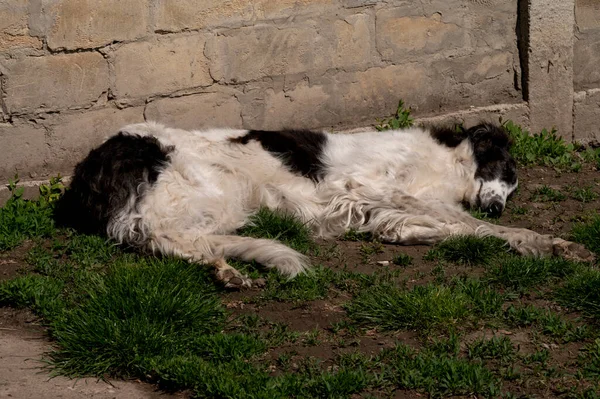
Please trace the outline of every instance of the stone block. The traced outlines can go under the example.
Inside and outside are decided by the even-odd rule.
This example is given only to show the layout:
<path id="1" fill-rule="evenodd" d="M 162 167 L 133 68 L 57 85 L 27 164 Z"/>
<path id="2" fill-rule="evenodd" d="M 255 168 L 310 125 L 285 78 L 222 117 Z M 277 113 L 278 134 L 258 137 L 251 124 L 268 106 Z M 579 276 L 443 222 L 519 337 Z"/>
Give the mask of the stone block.
<path id="1" fill-rule="evenodd" d="M 116 50 L 112 55 L 114 62 L 115 81 L 113 91 L 117 98 L 131 98 L 173 93 L 179 90 L 211 85 L 213 81 L 209 73 L 207 61 L 204 55 L 205 35 L 196 35 L 160 38 L 153 41 L 138 42 L 125 45 Z"/>
<path id="2" fill-rule="evenodd" d="M 439 53 L 450 54 L 469 46 L 469 34 L 468 30 L 454 23 L 445 21 L 443 15 L 436 12 L 429 16 L 405 16 L 405 9 L 382 9 L 377 12 L 376 35 L 377 49 L 385 60 L 400 61 L 405 60 L 407 56 Z"/>
<path id="3" fill-rule="evenodd" d="M 241 101 L 245 128 L 258 129 L 300 128 L 311 128 L 341 126 L 371 125 L 376 122 L 376 118 L 395 112 L 400 97 L 412 106 L 423 107 L 430 103 L 429 92 L 432 86 L 425 67 L 416 65 L 404 65 L 381 68 L 372 68 L 364 72 L 340 72 L 332 76 L 302 82 L 292 89 L 285 91 L 278 91 L 258 85 L 246 91 Z"/>
<path id="4" fill-rule="evenodd" d="M 35 111 L 39 109 L 52 110 L 91 105 L 104 92 L 108 90 L 108 64 L 101 54 L 93 52 L 66 54 L 39 57 L 29 57 L 5 61 L 4 66 L 6 78 L 4 87 L 6 94 L 5 103 L 10 113 L 22 113 Z"/>
<path id="5" fill-rule="evenodd" d="M 200 2 L 193 0 L 158 0 L 156 7 L 156 30 L 166 32 L 174 32 L 193 29 L 201 29 L 213 26 L 230 26 L 235 25 L 243 21 L 250 21 L 253 17 L 253 2 L 234 0 L 225 1 L 221 0 L 207 0 Z"/>
<path id="6" fill-rule="evenodd" d="M 145 110 L 145 116 L 146 120 L 156 121 L 172 127 L 191 130 L 194 129 L 204 129 L 213 127 L 242 128 L 241 109 L 241 105 L 233 93 L 203 93 L 183 97 L 159 99 L 148 104 Z"/>
<path id="7" fill-rule="evenodd" d="M 156 6 L 156 30 L 166 32 L 175 32 L 187 30 L 203 29 L 213 27 L 237 27 L 259 20 L 285 18 L 314 13 L 323 15 L 334 6 L 333 0 L 255 0 L 251 1 L 231 0 L 207 0 L 200 2 L 193 0 L 159 0 Z"/>
<path id="8" fill-rule="evenodd" d="M 330 11 L 336 7 L 336 2 L 333 0 L 254 0 L 254 10 L 256 15 L 261 19 L 268 19 L 291 18 L 303 15 L 312 14 L 320 16 L 322 18 L 326 16 Z"/>
<path id="9" fill-rule="evenodd" d="M 468 127 L 473 126 L 483 121 L 493 123 L 510 120 L 526 128 L 528 127 L 529 117 L 529 109 L 526 103 L 517 103 L 513 104 L 503 104 L 481 107 L 475 107 L 467 109 L 430 117 L 415 118 L 415 123 L 419 125 L 446 125 L 454 123 L 462 123 Z"/>
<path id="10" fill-rule="evenodd" d="M 600 125 L 598 121 L 600 114 L 600 89 L 590 90 L 591 91 L 577 93 L 575 97 L 574 108 L 574 140 L 583 144 L 591 144 L 595 146 L 600 145 Z"/>
<path id="11" fill-rule="evenodd" d="M 136 107 L 119 110 L 111 108 L 59 116 L 49 119 L 46 123 L 49 132 L 47 142 L 50 153 L 47 163 L 47 167 L 54 175 L 58 172 L 66 176 L 71 175 L 74 165 L 85 157 L 90 150 L 102 143 L 105 139 L 118 132 L 120 128 L 127 124 L 143 122 L 143 107 Z"/>
<path id="12" fill-rule="evenodd" d="M 27 25 L 28 13 L 27 15 L 28 0 L 0 0 L 0 32 L 12 35 L 23 35 L 27 34 Z"/>
<path id="13" fill-rule="evenodd" d="M 56 2 L 51 10 L 45 11 L 56 15 L 47 34 L 47 42 L 50 49 L 66 49 L 95 48 L 109 44 L 116 41 L 127 41 L 136 39 L 145 35 L 148 27 L 149 9 L 149 0 L 61 0 Z"/>
<path id="14" fill-rule="evenodd" d="M 217 81 L 222 79 L 228 82 L 245 82 L 269 76 L 277 76 L 289 74 L 304 73 L 308 71 L 322 71 L 333 68 L 355 68 L 371 63 L 371 51 L 369 27 L 369 16 L 365 14 L 357 14 L 342 20 L 336 20 L 330 23 L 325 21 L 297 24 L 283 28 L 270 25 L 260 25 L 228 31 L 216 37 L 209 47 L 211 62 L 211 74 Z"/>
<path id="15" fill-rule="evenodd" d="M 42 49 L 42 44 L 41 39 L 29 36 L 28 27 L 28 0 L 0 0 L 0 52 L 11 50 L 17 48 L 27 48 Z"/>
<path id="16" fill-rule="evenodd" d="M 600 31 L 592 35 L 591 32 L 582 35 L 574 41 L 574 59 L 573 63 L 574 75 L 574 89 L 578 91 L 600 87 Z"/>
<path id="17" fill-rule="evenodd" d="M 2 186 L 17 174 L 23 179 L 30 179 L 45 174 L 46 168 L 46 164 L 49 154 L 49 149 L 46 143 L 45 130 L 42 126 L 34 124 L 24 123 L 17 123 L 13 124 L 0 124 L 0 142 L 4 150 L 0 161 L 0 179 Z"/>
<path id="18" fill-rule="evenodd" d="M 532 131 L 539 131 L 543 128 L 557 128 L 559 134 L 568 140 L 572 140 L 573 128 L 573 60 L 574 56 L 573 45 L 573 32 L 575 21 L 573 1 L 557 0 L 529 0 L 527 4 L 530 24 L 527 33 L 529 50 L 527 54 L 527 83 L 528 99 L 530 107 L 531 127 Z"/>
<path id="19" fill-rule="evenodd" d="M 456 60 L 448 61 L 447 64 L 451 64 L 456 72 L 455 76 L 458 83 L 466 83 L 475 84 L 486 80 L 498 78 L 504 75 L 508 75 L 512 80 L 513 61 L 513 54 L 509 52 L 496 52 L 487 54 L 468 56 Z M 512 82 L 509 83 L 512 87 Z"/>
<path id="20" fill-rule="evenodd" d="M 596 0 L 576 0 L 575 11 L 575 15 L 576 19 L 577 27 L 580 31 L 595 30 L 600 29 L 600 3 Z"/>

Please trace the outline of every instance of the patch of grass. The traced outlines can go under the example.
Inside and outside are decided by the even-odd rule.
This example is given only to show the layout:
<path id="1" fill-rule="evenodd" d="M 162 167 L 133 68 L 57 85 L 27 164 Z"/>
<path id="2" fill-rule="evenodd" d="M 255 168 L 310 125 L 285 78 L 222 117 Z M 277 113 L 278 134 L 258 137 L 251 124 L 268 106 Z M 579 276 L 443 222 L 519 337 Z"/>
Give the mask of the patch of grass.
<path id="1" fill-rule="evenodd" d="M 416 389 L 423 390 L 433 397 L 437 397 L 454 395 L 496 397 L 500 392 L 500 383 L 498 378 L 489 370 L 479 363 L 460 358 L 454 355 L 446 355 L 426 350 L 418 352 L 405 345 L 399 344 L 394 348 L 383 352 L 377 359 L 388 365 L 389 379 L 401 389 Z"/>
<path id="2" fill-rule="evenodd" d="M 598 198 L 598 194 L 595 192 L 591 186 L 587 186 L 589 187 L 581 188 L 577 189 L 573 191 L 572 196 L 575 199 L 579 201 L 584 203 L 588 203 L 593 201 Z"/>
<path id="3" fill-rule="evenodd" d="M 567 278 L 562 287 L 557 290 L 555 295 L 560 303 L 575 309 L 582 310 L 587 314 L 600 320 L 600 271 L 596 269 L 586 269 Z"/>
<path id="4" fill-rule="evenodd" d="M 406 267 L 411 265 L 413 261 L 413 259 L 410 255 L 401 253 L 399 253 L 392 258 L 392 263 L 399 266 Z"/>
<path id="5" fill-rule="evenodd" d="M 336 275 L 336 272 L 331 269 L 320 266 L 315 266 L 307 273 L 299 275 L 290 280 L 276 272 L 271 272 L 267 280 L 267 284 L 258 299 L 262 301 L 272 300 L 288 302 L 302 302 L 325 298 L 328 294 L 331 287 L 341 276 Z"/>
<path id="6" fill-rule="evenodd" d="M 491 359 L 496 359 L 506 363 L 513 360 L 517 352 L 511 340 L 507 337 L 498 337 L 494 336 L 488 340 L 484 338 L 479 339 L 467 345 L 467 355 L 469 359 L 478 359 L 482 360 Z"/>
<path id="7" fill-rule="evenodd" d="M 391 281 L 394 277 L 394 273 L 385 271 L 378 271 L 370 275 L 360 273 L 345 271 L 337 271 L 330 268 L 317 265 L 306 273 L 297 276 L 291 280 L 274 271 L 270 271 L 266 286 L 257 298 L 258 301 L 270 301 L 295 302 L 300 303 L 329 297 L 335 289 L 349 292 L 353 292 L 373 284 Z"/>
<path id="8" fill-rule="evenodd" d="M 547 349 L 543 349 L 535 352 L 529 355 L 524 356 L 523 359 L 523 363 L 528 365 L 529 364 L 538 363 L 545 367 L 550 357 L 550 353 Z"/>
<path id="9" fill-rule="evenodd" d="M 583 223 L 578 223 L 574 225 L 571 234 L 571 239 L 576 242 L 583 244 L 589 250 L 600 256 L 600 215 L 596 214 Z"/>
<path id="10" fill-rule="evenodd" d="M 425 257 L 426 260 L 443 260 L 449 262 L 472 266 L 486 264 L 500 254 L 507 252 L 508 248 L 504 241 L 493 237 L 482 238 L 471 236 L 456 236 L 443 241 L 430 250 Z"/>
<path id="11" fill-rule="evenodd" d="M 544 129 L 539 133 L 531 135 L 529 132 L 511 121 L 507 121 L 503 125 L 513 141 L 513 144 L 510 151 L 516 161 L 522 165 L 537 165 L 553 167 L 562 170 L 566 170 L 577 171 L 581 169 L 581 161 L 575 150 L 575 146 L 571 143 L 566 143 L 563 138 L 557 135 L 557 131 L 553 129 L 550 131 Z"/>
<path id="12" fill-rule="evenodd" d="M 403 290 L 391 285 L 379 285 L 361 292 L 348 306 L 348 313 L 351 318 L 361 324 L 380 328 L 384 330 L 394 330 L 410 328 L 427 329 L 435 327 L 449 326 L 455 324 L 469 315 L 469 299 L 463 292 L 454 292 L 451 288 L 431 285 L 425 286 L 416 286 L 411 291 Z"/>
<path id="13" fill-rule="evenodd" d="M 16 176 L 14 180 L 9 182 L 8 187 L 11 193 L 11 196 L 4 207 L 0 208 L 0 251 L 5 251 L 17 246 L 26 239 L 37 237 L 49 237 L 55 234 L 55 229 L 53 217 L 53 204 L 59 196 L 63 187 L 59 177 L 51 179 L 49 186 L 44 185 L 40 187 L 40 197 L 34 201 L 25 200 L 23 197 L 23 187 L 18 187 L 18 179 Z"/>
<path id="14" fill-rule="evenodd" d="M 513 215 L 524 215 L 528 213 L 529 211 L 529 209 L 525 207 L 517 205 L 511 205 L 513 204 L 509 205 L 510 210 Z"/>
<path id="15" fill-rule="evenodd" d="M 587 345 L 582 348 L 579 357 L 578 362 L 582 367 L 584 375 L 588 377 L 600 378 L 600 338 L 597 338 L 591 343 Z"/>
<path id="16" fill-rule="evenodd" d="M 509 325 L 513 326 L 524 327 L 530 326 L 535 324 L 541 319 L 543 311 L 540 309 L 532 305 L 522 306 L 516 306 L 512 305 L 507 308 L 505 314 L 505 318 Z"/>
<path id="17" fill-rule="evenodd" d="M 436 285 L 416 286 L 410 290 L 398 288 L 397 286 L 385 283 L 372 286 L 360 292 L 347 306 L 348 313 L 351 319 L 362 325 L 380 328 L 384 330 L 415 329 L 428 330 L 433 328 L 440 329 L 446 329 L 465 321 L 475 315 L 484 316 L 498 310 L 502 303 L 496 293 L 490 295 L 490 290 L 474 281 L 470 280 L 449 286 L 443 285 Z"/>
<path id="18" fill-rule="evenodd" d="M 471 208 L 468 210 L 471 216 L 477 219 L 486 221 L 491 223 L 495 223 L 495 219 L 490 218 L 487 213 L 483 211 L 479 208 Z"/>
<path id="19" fill-rule="evenodd" d="M 261 208 L 257 214 L 253 215 L 250 219 L 250 223 L 242 228 L 239 232 L 242 235 L 251 237 L 272 239 L 280 241 L 298 251 L 303 253 L 307 253 L 315 247 L 309 227 L 291 215 L 270 210 L 266 208 Z"/>
<path id="20" fill-rule="evenodd" d="M 60 315 L 65 307 L 62 297 L 64 285 L 61 281 L 47 276 L 31 275 L 21 276 L 11 280 L 0 282 L 0 306 L 11 306 L 21 308 L 28 308 L 43 316 L 50 317 L 56 317 Z"/>
<path id="21" fill-rule="evenodd" d="M 379 254 L 384 252 L 384 248 L 383 244 L 376 240 L 371 242 L 361 244 L 359 251 L 360 251 L 362 258 L 364 263 L 368 263 L 373 255 Z"/>
<path id="22" fill-rule="evenodd" d="M 414 119 L 410 116 L 411 112 L 410 108 L 406 109 L 404 106 L 404 102 L 400 100 L 395 114 L 391 118 L 378 121 L 380 123 L 374 127 L 379 131 L 402 129 L 411 127 L 414 123 Z"/>
<path id="23" fill-rule="evenodd" d="M 346 231 L 343 237 L 342 236 L 342 240 L 347 241 L 351 241 L 355 242 L 360 241 L 372 241 L 373 237 L 371 233 L 363 232 L 359 232 L 353 229 L 349 229 L 351 230 Z"/>
<path id="24" fill-rule="evenodd" d="M 563 278 L 576 272 L 581 269 L 582 265 L 560 258 L 542 258 L 542 259 L 512 255 L 504 257 L 501 262 L 498 262 L 488 267 L 486 274 L 488 281 L 516 290 L 523 290 L 538 285 L 544 284 L 552 278 Z"/>
<path id="25" fill-rule="evenodd" d="M 584 340 L 591 336 L 591 330 L 585 325 L 577 326 L 563 318 L 562 316 L 547 309 L 542 309 L 531 305 L 523 306 L 516 306 L 512 305 L 506 309 L 504 317 L 507 323 L 512 326 L 519 327 L 537 327 L 545 335 L 553 337 L 563 343 L 576 342 Z"/>
<path id="26" fill-rule="evenodd" d="M 52 323 L 53 335 L 61 348 L 50 355 L 54 365 L 62 372 L 69 375 L 104 375 L 129 376 L 135 367 L 143 367 L 150 359 L 158 357 L 165 358 L 180 356 L 193 349 L 199 339 L 208 339 L 202 335 L 219 333 L 224 325 L 225 315 L 204 270 L 178 260 L 145 258 L 139 260 L 135 265 L 117 262 L 103 279 L 89 282 L 87 289 L 87 298 L 73 308 L 66 309 L 62 317 Z"/>
<path id="27" fill-rule="evenodd" d="M 553 189 L 546 185 L 542 186 L 542 187 L 535 189 L 532 196 L 531 200 L 538 202 L 560 202 L 566 200 L 567 196 L 559 191 Z"/>

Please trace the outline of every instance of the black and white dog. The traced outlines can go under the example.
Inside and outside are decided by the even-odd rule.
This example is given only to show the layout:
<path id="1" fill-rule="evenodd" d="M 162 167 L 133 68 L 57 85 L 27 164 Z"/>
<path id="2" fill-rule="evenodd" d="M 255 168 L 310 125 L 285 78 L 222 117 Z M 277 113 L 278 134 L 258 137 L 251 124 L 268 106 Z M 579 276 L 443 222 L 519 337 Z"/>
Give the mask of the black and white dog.
<path id="1" fill-rule="evenodd" d="M 557 254 L 576 259 L 591 259 L 591 254 L 579 245 L 524 229 L 504 227 L 478 220 L 462 209 L 461 204 L 476 206 L 493 215 L 500 215 L 508 197 L 517 187 L 516 165 L 509 153 L 509 139 L 503 128 L 489 124 L 480 124 L 467 130 L 414 128 L 380 133 L 333 134 L 308 131 L 281 131 L 277 132 L 217 129 L 202 131 L 187 131 L 169 128 L 156 123 L 128 125 L 90 153 L 76 168 L 71 185 L 58 207 L 62 219 L 72 226 L 87 232 L 102 232 L 115 241 L 216 266 L 216 277 L 230 287 L 250 286 L 252 281 L 227 264 L 226 258 L 253 260 L 292 277 L 308 268 L 307 257 L 276 241 L 237 236 L 235 231 L 248 223 L 249 217 L 263 207 L 290 213 L 310 225 L 318 236 L 335 238 L 349 229 L 372 233 L 382 241 L 401 244 L 432 244 L 456 235 L 495 236 L 505 240 L 520 254 L 540 256 Z"/>

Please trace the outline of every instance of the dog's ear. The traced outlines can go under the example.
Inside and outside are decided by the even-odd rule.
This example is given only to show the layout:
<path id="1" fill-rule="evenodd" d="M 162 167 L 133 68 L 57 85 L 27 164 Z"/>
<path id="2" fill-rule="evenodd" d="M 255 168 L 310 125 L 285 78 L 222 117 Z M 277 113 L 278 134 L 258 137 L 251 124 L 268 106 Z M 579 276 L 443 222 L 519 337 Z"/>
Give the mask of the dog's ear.
<path id="1" fill-rule="evenodd" d="M 502 127 L 487 123 L 482 123 L 468 129 L 466 133 L 472 143 L 475 153 L 484 153 L 495 148 L 509 149 L 511 145 L 511 139 Z"/>
<path id="2" fill-rule="evenodd" d="M 454 124 L 452 125 L 430 126 L 428 129 L 431 135 L 437 142 L 446 146 L 452 148 L 456 147 L 467 138 L 467 133 L 462 124 Z"/>

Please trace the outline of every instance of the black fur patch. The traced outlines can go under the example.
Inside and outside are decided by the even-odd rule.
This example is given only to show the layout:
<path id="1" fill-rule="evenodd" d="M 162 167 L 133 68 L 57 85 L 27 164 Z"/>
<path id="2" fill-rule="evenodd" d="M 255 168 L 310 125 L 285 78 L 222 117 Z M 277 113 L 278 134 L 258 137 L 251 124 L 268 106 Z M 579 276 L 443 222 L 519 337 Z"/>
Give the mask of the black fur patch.
<path id="1" fill-rule="evenodd" d="M 230 140 L 234 143 L 246 144 L 251 140 L 255 140 L 259 142 L 265 150 L 277 156 L 293 172 L 316 181 L 320 180 L 325 172 L 322 157 L 323 150 L 327 142 L 327 137 L 324 133 L 305 130 L 301 130 L 263 131 L 251 130 L 246 135 Z"/>
<path id="2" fill-rule="evenodd" d="M 509 149 L 512 143 L 506 131 L 500 126 L 487 123 L 482 123 L 473 127 L 466 129 L 458 125 L 451 127 L 445 126 L 428 128 L 431 136 L 439 143 L 451 148 L 456 147 L 466 139 L 469 139 L 472 145 L 476 162 L 478 167 L 475 177 L 488 181 L 498 178 L 510 184 L 514 184 L 517 180 L 516 163 L 510 154 Z"/>
<path id="3" fill-rule="evenodd" d="M 143 195 L 144 183 L 154 184 L 161 170 L 168 161 L 168 155 L 172 148 L 164 148 L 155 137 L 143 137 L 136 135 L 125 135 L 120 133 L 108 140 L 97 148 L 91 151 L 87 157 L 76 166 L 70 187 L 57 205 L 56 215 L 58 223 L 88 233 L 105 233 L 110 218 L 123 209 L 132 195 L 137 197 L 138 203 Z"/>
<path id="4" fill-rule="evenodd" d="M 456 125 L 452 127 L 446 126 L 435 126 L 429 128 L 430 135 L 439 143 L 451 148 L 455 148 L 467 138 L 467 133 L 462 126 Z"/>
<path id="5" fill-rule="evenodd" d="M 475 176 L 486 181 L 492 180 L 498 178 L 510 184 L 514 184 L 517 180 L 516 163 L 509 152 L 512 142 L 506 131 L 500 126 L 485 123 L 473 127 L 467 130 L 466 133 L 473 146 L 474 153 L 478 168 Z"/>

